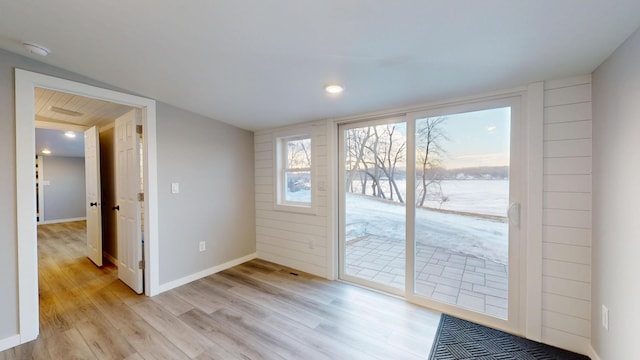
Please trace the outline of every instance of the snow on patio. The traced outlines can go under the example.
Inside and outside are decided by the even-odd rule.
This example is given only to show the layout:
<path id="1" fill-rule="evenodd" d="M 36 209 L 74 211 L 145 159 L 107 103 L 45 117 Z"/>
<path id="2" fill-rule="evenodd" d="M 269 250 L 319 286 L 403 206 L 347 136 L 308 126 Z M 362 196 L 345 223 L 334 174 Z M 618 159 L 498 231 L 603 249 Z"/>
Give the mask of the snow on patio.
<path id="1" fill-rule="evenodd" d="M 506 220 L 449 213 L 421 208 L 416 210 L 416 280 L 415 289 L 418 294 L 480 312 L 503 318 L 507 316 L 507 296 L 508 224 Z M 345 266 L 347 274 L 404 289 L 405 253 L 405 208 L 403 204 L 378 199 L 373 197 L 348 193 L 346 199 L 346 253 Z M 449 210 L 476 211 L 491 215 L 499 215 L 498 201 L 486 203 L 480 201 L 468 202 L 469 198 L 478 197 L 477 193 L 469 192 L 465 194 L 459 191 L 459 200 L 466 198 L 468 207 L 460 206 L 454 195 L 448 205 Z M 469 209 L 469 204 L 475 204 L 475 209 Z"/>

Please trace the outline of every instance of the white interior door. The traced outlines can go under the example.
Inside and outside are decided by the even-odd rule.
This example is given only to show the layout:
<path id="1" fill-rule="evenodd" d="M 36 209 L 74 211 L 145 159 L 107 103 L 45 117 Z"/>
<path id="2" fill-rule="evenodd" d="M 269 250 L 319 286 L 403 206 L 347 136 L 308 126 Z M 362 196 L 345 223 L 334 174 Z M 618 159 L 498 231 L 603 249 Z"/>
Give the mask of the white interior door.
<path id="1" fill-rule="evenodd" d="M 116 154 L 116 198 L 119 209 L 117 218 L 118 266 L 118 275 L 121 280 L 139 294 L 143 292 L 143 269 L 139 266 L 143 255 L 142 247 L 141 208 L 142 203 L 138 201 L 138 194 L 142 192 L 142 184 L 140 174 L 140 165 L 139 137 L 136 131 L 139 115 L 139 110 L 133 110 L 114 121 L 116 138 L 115 144 Z"/>
<path id="2" fill-rule="evenodd" d="M 87 231 L 86 242 L 87 240 L 87 256 L 98 266 L 103 266 L 102 241 L 101 202 L 99 140 L 98 128 L 94 126 L 84 132 L 85 156 L 86 205 Z"/>

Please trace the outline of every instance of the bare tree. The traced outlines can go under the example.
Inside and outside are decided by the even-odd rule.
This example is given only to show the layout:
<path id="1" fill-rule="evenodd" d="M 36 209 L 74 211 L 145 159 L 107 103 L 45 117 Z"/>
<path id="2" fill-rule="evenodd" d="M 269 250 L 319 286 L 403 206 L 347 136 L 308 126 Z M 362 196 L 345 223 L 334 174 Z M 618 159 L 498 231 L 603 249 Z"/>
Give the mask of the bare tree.
<path id="1" fill-rule="evenodd" d="M 397 168 L 405 159 L 406 147 L 406 139 L 398 130 L 398 124 L 388 124 L 347 130 L 345 142 L 347 161 L 346 167 L 347 177 L 345 187 L 348 191 L 354 192 L 353 181 L 359 174 L 361 186 L 361 193 L 366 194 L 370 191 L 371 196 L 404 202 L 403 196 L 396 182 Z M 388 193 L 385 189 L 384 183 L 388 183 Z"/>
<path id="2" fill-rule="evenodd" d="M 406 147 L 406 140 L 400 139 L 394 135 L 396 131 L 396 124 L 390 124 L 383 128 L 382 129 L 382 134 L 378 134 L 377 127 L 375 132 L 375 136 L 381 139 L 382 148 L 378 151 L 374 152 L 376 164 L 387 178 L 389 186 L 389 196 L 390 200 L 394 200 L 394 192 L 396 195 L 399 202 L 404 203 L 403 198 L 395 180 L 396 168 L 399 161 L 403 160 Z"/>
<path id="3" fill-rule="evenodd" d="M 367 165 L 365 161 L 365 154 L 366 146 L 372 135 L 371 132 L 371 126 L 366 128 L 356 129 L 351 129 L 347 131 L 347 139 L 346 150 L 349 157 L 348 172 L 346 182 L 346 188 L 353 192 L 353 181 L 356 174 L 360 174 L 361 190 L 362 194 L 366 192 L 367 178 L 366 172 L 368 172 Z M 361 167 L 365 167 L 365 171 L 363 175 Z"/>
<path id="4" fill-rule="evenodd" d="M 439 176 L 437 170 L 441 163 L 441 158 L 445 151 L 442 146 L 442 142 L 447 141 L 449 137 L 442 131 L 442 125 L 446 118 L 444 117 L 428 118 L 416 121 L 416 162 L 419 167 L 420 189 L 417 199 L 417 206 L 422 207 L 429 194 L 430 193 L 439 199 L 440 203 L 446 201 L 441 189 Z"/>
<path id="5" fill-rule="evenodd" d="M 311 165 L 310 142 L 310 138 L 286 142 L 288 146 L 287 151 L 288 152 L 287 157 L 289 162 L 289 166 L 293 168 L 307 168 Z"/>

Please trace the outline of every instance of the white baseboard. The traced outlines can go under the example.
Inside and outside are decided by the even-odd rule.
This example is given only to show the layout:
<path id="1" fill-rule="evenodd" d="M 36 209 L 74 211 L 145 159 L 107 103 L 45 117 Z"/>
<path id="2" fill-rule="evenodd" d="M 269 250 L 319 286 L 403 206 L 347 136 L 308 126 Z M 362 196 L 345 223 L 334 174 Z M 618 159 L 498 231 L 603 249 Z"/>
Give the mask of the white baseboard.
<path id="1" fill-rule="evenodd" d="M 591 359 L 592 360 L 600 360 L 600 358 L 596 351 L 594 350 L 592 345 L 589 345 L 589 351 L 588 355 Z"/>
<path id="2" fill-rule="evenodd" d="M 103 252 L 103 257 L 106 259 L 111 263 L 116 266 L 118 265 L 117 259 L 113 256 L 104 251 Z"/>
<path id="3" fill-rule="evenodd" d="M 158 291 L 154 294 L 156 295 L 202 278 L 216 273 L 241 264 L 254 259 L 258 256 L 254 253 L 227 262 L 207 269 L 179 279 L 174 280 L 159 286 Z"/>
<path id="4" fill-rule="evenodd" d="M 42 221 L 38 222 L 38 225 L 54 224 L 59 223 L 71 222 L 78 221 L 82 221 L 86 220 L 86 217 L 78 217 L 80 218 L 75 218 L 61 219 Z"/>
<path id="5" fill-rule="evenodd" d="M 5 351 L 3 350 L 9 349 L 16 346 L 20 344 L 20 335 L 18 334 L 4 339 L 0 339 L 0 351 Z"/>

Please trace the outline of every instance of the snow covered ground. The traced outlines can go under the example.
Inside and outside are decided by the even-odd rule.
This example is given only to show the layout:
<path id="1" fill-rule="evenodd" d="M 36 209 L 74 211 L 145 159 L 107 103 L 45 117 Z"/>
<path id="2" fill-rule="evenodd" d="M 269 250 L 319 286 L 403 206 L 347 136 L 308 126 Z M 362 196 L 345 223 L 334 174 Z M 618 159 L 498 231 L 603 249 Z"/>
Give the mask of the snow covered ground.
<path id="1" fill-rule="evenodd" d="M 501 221 L 471 216 L 445 213 L 420 207 L 416 211 L 416 243 L 439 247 L 507 265 L 508 255 L 508 225 L 506 218 Z M 370 234 L 405 242 L 405 204 L 382 200 L 369 196 L 348 193 L 346 197 L 346 208 L 347 240 Z M 506 216 L 508 201 L 509 180 L 443 180 L 441 184 L 443 193 L 449 199 L 441 205 L 434 201 L 427 204 L 431 208 L 497 216 Z M 290 193 L 293 201 L 308 199 L 310 195 L 309 189 Z M 404 181 L 397 181 L 402 190 L 405 186 Z M 402 191 L 402 195 L 406 197 L 406 192 Z"/>
<path id="2" fill-rule="evenodd" d="M 509 180 L 442 180 L 440 184 L 443 196 L 447 199 L 443 202 L 432 200 L 425 201 L 425 207 L 448 210 L 498 216 L 506 216 L 508 207 L 509 189 Z M 404 199 L 406 199 L 406 181 L 399 178 L 396 182 Z M 353 182 L 355 192 L 360 192 L 360 183 L 358 179 Z M 383 181 L 382 186 L 386 194 L 388 194 L 388 183 Z M 371 193 L 370 182 L 366 193 Z"/>
<path id="3" fill-rule="evenodd" d="M 505 264 L 508 260 L 508 223 L 484 218 L 446 213 L 421 208 L 416 210 L 416 243 L 445 248 L 454 251 Z M 405 241 L 405 208 L 404 204 L 376 199 L 372 197 L 348 193 L 346 197 L 346 235 L 348 240 L 367 234 L 372 234 L 399 241 Z M 470 208 L 463 210 L 470 212 Z M 471 196 L 470 191 L 467 196 Z"/>
<path id="4" fill-rule="evenodd" d="M 447 198 L 447 201 L 441 203 L 437 201 L 426 201 L 424 206 L 433 208 L 499 216 L 506 216 L 508 208 L 509 180 L 441 180 L 441 186 L 443 195 Z"/>

